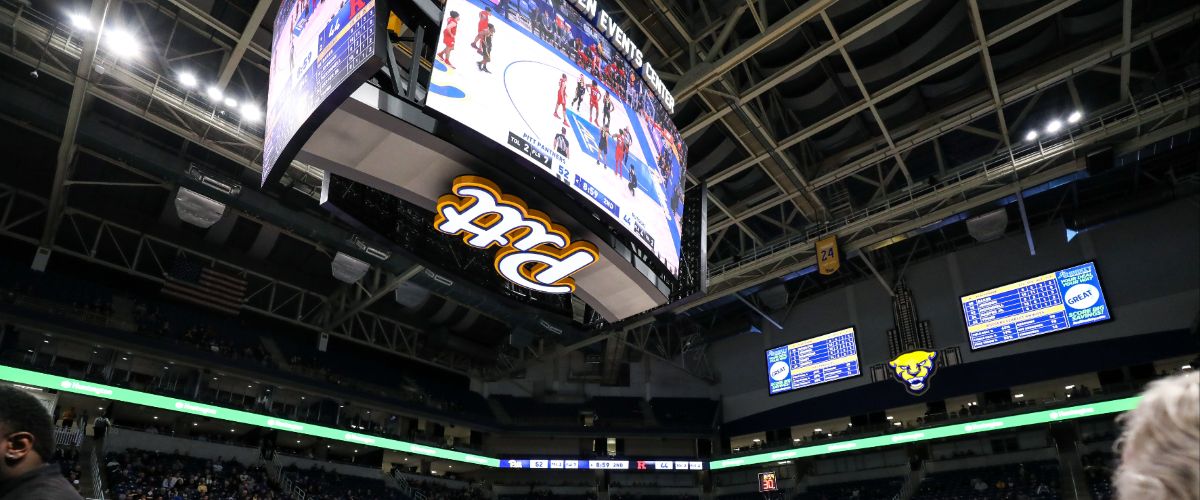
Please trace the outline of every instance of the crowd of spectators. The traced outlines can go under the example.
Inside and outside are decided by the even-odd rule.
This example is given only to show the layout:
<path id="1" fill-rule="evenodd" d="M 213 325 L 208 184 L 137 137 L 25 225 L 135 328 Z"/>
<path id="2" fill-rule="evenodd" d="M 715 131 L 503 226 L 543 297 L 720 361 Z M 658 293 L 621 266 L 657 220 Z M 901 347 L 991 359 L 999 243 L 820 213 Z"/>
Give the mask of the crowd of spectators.
<path id="1" fill-rule="evenodd" d="M 1095 451 L 1081 456 L 1082 461 L 1090 492 L 1093 500 L 1110 500 L 1115 497 L 1112 482 L 1112 475 L 1116 465 L 1114 453 L 1102 451 Z"/>
<path id="2" fill-rule="evenodd" d="M 845 483 L 829 484 L 809 486 L 805 492 L 795 496 L 796 500 L 831 500 L 854 499 L 891 499 L 899 493 L 904 484 L 904 477 L 894 477 Z"/>
<path id="3" fill-rule="evenodd" d="M 931 474 L 925 477 L 912 498 L 916 500 L 961 500 L 979 498 L 1047 500 L 1061 498 L 1059 491 L 1059 470 L 1057 461 L 1042 461 L 1038 462 L 993 466 Z"/>
<path id="4" fill-rule="evenodd" d="M 73 447 L 56 447 L 53 461 L 58 464 L 61 472 L 70 484 L 75 488 L 77 492 L 80 491 L 82 475 L 81 468 L 79 462 L 79 453 L 77 448 Z"/>
<path id="5" fill-rule="evenodd" d="M 260 466 L 245 465 L 233 460 L 208 460 L 183 455 L 130 449 L 123 452 L 106 454 L 105 462 L 107 497 L 119 500 L 155 500 L 159 499 L 180 500 L 225 499 L 270 500 L 287 498 L 269 479 L 266 469 Z"/>

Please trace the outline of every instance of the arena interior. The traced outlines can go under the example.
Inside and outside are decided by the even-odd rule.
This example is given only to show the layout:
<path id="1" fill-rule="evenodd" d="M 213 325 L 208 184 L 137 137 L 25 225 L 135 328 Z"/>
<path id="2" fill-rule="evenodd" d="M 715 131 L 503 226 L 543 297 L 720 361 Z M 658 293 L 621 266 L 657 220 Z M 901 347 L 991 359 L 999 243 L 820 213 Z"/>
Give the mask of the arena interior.
<path id="1" fill-rule="evenodd" d="M 0 382 L 37 396 L 54 422 L 55 461 L 81 497 L 90 499 L 713 500 L 790 499 L 1111 499 L 1124 413 L 1137 408 L 1148 383 L 1198 368 L 1200 348 L 1200 4 L 1176 0 L 0 0 Z"/>

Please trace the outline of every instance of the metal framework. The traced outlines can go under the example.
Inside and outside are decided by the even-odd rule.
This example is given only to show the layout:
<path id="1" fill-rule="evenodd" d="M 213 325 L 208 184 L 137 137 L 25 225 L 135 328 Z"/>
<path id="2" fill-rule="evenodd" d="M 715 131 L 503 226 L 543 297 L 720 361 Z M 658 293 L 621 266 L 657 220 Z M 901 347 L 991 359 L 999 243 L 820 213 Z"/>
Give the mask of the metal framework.
<path id="1" fill-rule="evenodd" d="M 352 294 L 342 294 L 329 298 L 322 294 L 245 268 L 114 222 L 102 219 L 68 206 L 62 212 L 63 221 L 53 247 L 55 252 L 161 284 L 177 256 L 184 255 L 246 280 L 247 290 L 242 309 L 313 331 L 324 332 L 340 338 L 386 351 L 411 360 L 465 373 L 471 368 L 469 359 L 452 353 L 430 357 L 421 348 L 424 334 L 415 327 L 367 310 L 365 304 L 350 301 Z M 39 243 L 38 228 L 48 212 L 48 199 L 0 183 L 0 235 L 35 245 Z"/>

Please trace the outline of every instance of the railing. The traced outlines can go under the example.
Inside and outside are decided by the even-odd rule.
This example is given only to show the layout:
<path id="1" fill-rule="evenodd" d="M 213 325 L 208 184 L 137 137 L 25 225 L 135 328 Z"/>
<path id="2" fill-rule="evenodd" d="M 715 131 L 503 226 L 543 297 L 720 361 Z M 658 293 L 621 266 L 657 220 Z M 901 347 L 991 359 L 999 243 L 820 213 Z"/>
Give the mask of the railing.
<path id="1" fill-rule="evenodd" d="M 60 428 L 56 428 L 54 432 L 54 437 L 56 446 L 60 446 L 79 447 L 82 442 L 84 435 L 82 428 L 78 430 Z"/>
<path id="2" fill-rule="evenodd" d="M 393 468 L 389 476 L 394 480 L 399 491 L 413 500 L 426 500 L 427 498 L 424 493 L 412 487 L 404 476 L 400 472 L 399 468 Z"/>
<path id="3" fill-rule="evenodd" d="M 90 459 L 92 479 L 92 487 L 94 498 L 101 500 L 105 500 L 101 471 L 100 460 L 94 447 L 90 453 Z"/>
<path id="4" fill-rule="evenodd" d="M 1058 135 L 1038 139 L 1014 148 L 1011 155 L 1007 150 L 993 157 L 950 173 L 939 182 L 906 189 L 891 196 L 874 205 L 853 212 L 840 219 L 806 229 L 803 233 L 741 254 L 737 260 L 710 267 L 709 278 L 714 281 L 757 261 L 797 246 L 811 246 L 817 238 L 857 225 L 895 209 L 910 208 L 919 202 L 933 199 L 930 195 L 938 191 L 960 193 L 969 187 L 968 183 L 1003 179 L 1047 159 L 1067 153 L 1091 142 L 1094 136 L 1101 135 L 1144 115 L 1157 114 L 1166 105 L 1182 101 L 1190 106 L 1200 89 L 1200 78 L 1194 78 L 1065 128 Z M 720 225 L 726 219 L 713 222 Z"/>

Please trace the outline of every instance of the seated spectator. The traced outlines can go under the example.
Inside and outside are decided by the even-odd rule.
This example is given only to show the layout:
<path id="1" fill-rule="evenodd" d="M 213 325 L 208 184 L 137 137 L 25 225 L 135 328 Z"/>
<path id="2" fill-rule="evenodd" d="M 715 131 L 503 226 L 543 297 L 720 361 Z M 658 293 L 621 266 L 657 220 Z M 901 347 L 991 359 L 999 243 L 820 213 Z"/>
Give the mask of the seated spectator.
<path id="1" fill-rule="evenodd" d="M 1200 404 L 1200 373 L 1188 372 L 1150 383 L 1137 407 L 1118 418 L 1125 429 L 1119 441 L 1121 461 L 1114 480 L 1119 498 L 1137 500 L 1200 500 Z"/>

